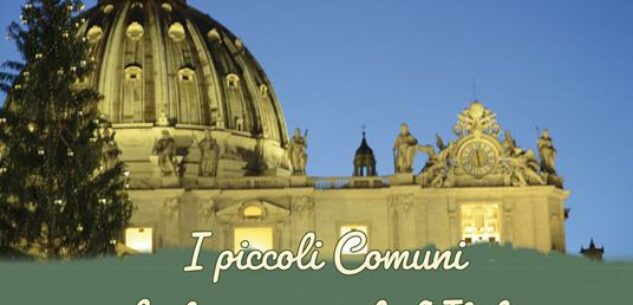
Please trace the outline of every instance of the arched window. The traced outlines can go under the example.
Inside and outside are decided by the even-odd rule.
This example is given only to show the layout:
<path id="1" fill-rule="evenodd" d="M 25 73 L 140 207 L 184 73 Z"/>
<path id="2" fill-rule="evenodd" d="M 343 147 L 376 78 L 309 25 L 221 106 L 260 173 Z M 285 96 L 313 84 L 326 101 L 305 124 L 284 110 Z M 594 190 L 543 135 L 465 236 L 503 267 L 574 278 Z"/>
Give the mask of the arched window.
<path id="1" fill-rule="evenodd" d="M 137 122 L 142 120 L 144 94 L 143 85 L 143 69 L 138 65 L 131 65 L 126 67 L 124 73 L 123 107 L 123 120 L 126 122 Z"/>

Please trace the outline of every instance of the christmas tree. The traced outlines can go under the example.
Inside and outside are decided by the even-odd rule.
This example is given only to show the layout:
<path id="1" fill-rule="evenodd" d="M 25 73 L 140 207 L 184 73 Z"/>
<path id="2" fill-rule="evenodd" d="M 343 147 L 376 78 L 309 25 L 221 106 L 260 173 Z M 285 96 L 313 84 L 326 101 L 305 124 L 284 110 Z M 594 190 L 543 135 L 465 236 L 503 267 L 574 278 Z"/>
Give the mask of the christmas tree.
<path id="1" fill-rule="evenodd" d="M 124 165 L 117 160 L 118 151 L 107 122 L 99 115 L 98 104 L 101 96 L 85 82 L 93 68 L 93 62 L 87 58 L 90 46 L 81 33 L 83 3 L 77 0 L 30 0 L 22 9 L 21 21 L 12 23 L 8 30 L 8 38 L 14 41 L 22 57 L 22 62 L 5 62 L 5 72 L 0 75 L 8 99 L 0 115 L 0 252 L 18 251 L 49 259 L 76 257 L 89 257 L 113 253 L 131 216 L 132 206 L 125 190 L 127 177 Z"/>

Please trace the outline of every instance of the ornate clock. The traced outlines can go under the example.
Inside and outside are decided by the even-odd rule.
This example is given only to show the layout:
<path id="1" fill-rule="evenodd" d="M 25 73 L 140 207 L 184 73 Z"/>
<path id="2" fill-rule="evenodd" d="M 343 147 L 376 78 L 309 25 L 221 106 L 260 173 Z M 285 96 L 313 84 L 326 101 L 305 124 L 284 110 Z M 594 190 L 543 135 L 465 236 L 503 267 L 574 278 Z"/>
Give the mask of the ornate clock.
<path id="1" fill-rule="evenodd" d="M 458 159 L 465 172 L 475 177 L 482 177 L 492 172 L 495 168 L 498 162 L 498 151 L 494 144 L 482 139 L 474 139 L 464 143 L 462 146 L 458 155 Z"/>

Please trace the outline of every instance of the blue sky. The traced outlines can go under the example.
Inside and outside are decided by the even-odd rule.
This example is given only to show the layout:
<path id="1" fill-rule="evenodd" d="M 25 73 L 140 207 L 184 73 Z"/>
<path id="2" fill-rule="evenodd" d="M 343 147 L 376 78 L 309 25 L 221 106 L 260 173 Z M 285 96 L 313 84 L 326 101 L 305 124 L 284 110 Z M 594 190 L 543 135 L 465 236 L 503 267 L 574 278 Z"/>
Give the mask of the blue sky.
<path id="1" fill-rule="evenodd" d="M 293 0 L 188 0 L 189 4 L 209 14 L 235 32 L 258 59 L 270 77 L 283 106 L 289 126 L 310 129 L 310 175 L 345 176 L 352 174 L 352 156 L 360 141 L 361 125 L 367 125 L 368 140 L 377 155 L 379 175 L 393 173 L 391 147 L 401 122 L 407 122 L 420 142 L 433 143 L 436 132 L 446 139 L 453 139 L 451 131 L 457 115 L 473 98 L 473 82 L 477 87 L 477 98 L 497 113 L 502 128 L 510 130 L 523 148 L 534 148 L 537 136 L 536 127 L 549 128 L 559 151 L 558 168 L 572 194 L 567 204 L 573 211 L 567 223 L 568 251 L 574 253 L 592 237 L 605 246 L 609 259 L 629 259 L 633 257 L 633 199 L 633 135 L 630 123 L 633 113 L 633 1 L 590 1 L 568 0 L 501 1 L 405 0 L 384 1 L 336 0 L 307 1 Z M 4 25 L 19 18 L 19 1 L 4 1 L 0 21 Z M 0 59 L 17 58 L 13 45 L 6 40 L 0 44 Z M 424 158 L 419 156 L 416 170 L 421 169 Z M 86 1 L 91 7 L 97 1 Z"/>

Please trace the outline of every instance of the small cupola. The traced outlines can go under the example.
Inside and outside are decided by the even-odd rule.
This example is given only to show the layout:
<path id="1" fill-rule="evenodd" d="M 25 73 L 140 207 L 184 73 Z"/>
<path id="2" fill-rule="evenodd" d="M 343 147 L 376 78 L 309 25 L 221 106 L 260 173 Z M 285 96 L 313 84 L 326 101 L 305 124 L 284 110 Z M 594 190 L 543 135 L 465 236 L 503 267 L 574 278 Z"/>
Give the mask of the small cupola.
<path id="1" fill-rule="evenodd" d="M 377 176 L 376 165 L 376 160 L 372 149 L 367 143 L 366 137 L 366 133 L 363 129 L 362 140 L 360 145 L 356 152 L 354 159 L 354 176 Z"/>
<path id="2" fill-rule="evenodd" d="M 585 248 L 581 246 L 580 254 L 585 257 L 592 260 L 598 261 L 602 261 L 605 250 L 604 252 L 604 247 L 602 247 L 598 248 L 595 244 L 593 238 L 591 240 L 588 248 Z"/>

